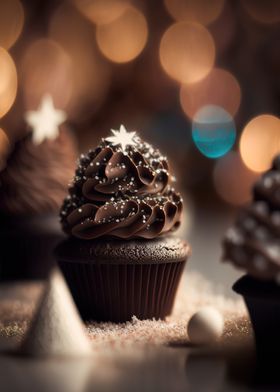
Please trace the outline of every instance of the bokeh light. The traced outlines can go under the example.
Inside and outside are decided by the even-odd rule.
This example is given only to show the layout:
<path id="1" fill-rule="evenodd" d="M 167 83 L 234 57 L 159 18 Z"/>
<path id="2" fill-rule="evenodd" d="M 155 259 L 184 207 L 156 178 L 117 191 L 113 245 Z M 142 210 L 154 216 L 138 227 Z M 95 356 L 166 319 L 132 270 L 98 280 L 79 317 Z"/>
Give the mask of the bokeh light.
<path id="1" fill-rule="evenodd" d="M 9 54 L 6 50 L 0 47 L 0 118 L 4 116 L 9 110 L 14 102 L 16 96 L 17 90 L 17 73 L 15 65 L 13 60 Z"/>
<path id="2" fill-rule="evenodd" d="M 276 23 L 280 21 L 280 4 L 279 0 L 242 0 L 242 4 L 250 16 L 257 21 L 266 24 L 271 24 Z"/>
<path id="3" fill-rule="evenodd" d="M 24 22 L 24 11 L 22 5 L 19 0 L 9 0 L 3 1 L 0 1 L 0 46 L 8 49 L 15 43 L 19 36 L 22 30 Z"/>
<path id="4" fill-rule="evenodd" d="M 129 0 L 105 0 L 107 1 L 101 0 L 74 0 L 76 7 L 81 11 L 83 15 L 96 24 L 105 24 L 113 22 L 114 20 L 118 18 L 123 14 L 130 2 Z"/>
<path id="5" fill-rule="evenodd" d="M 204 26 L 195 23 L 181 22 L 172 25 L 164 34 L 161 40 L 160 47 L 160 61 L 165 71 L 173 78 L 182 83 L 193 83 L 198 81 L 205 77 L 211 70 L 213 66 L 215 57 L 215 45 L 212 36 Z"/>
<path id="6" fill-rule="evenodd" d="M 234 122 L 232 116 L 222 108 L 214 105 L 207 105 L 202 108 L 195 114 L 192 126 L 192 134 L 193 140 L 196 146 L 202 154 L 209 158 L 217 158 L 224 155 L 233 147 L 236 137 L 236 131 Z"/>
<path id="7" fill-rule="evenodd" d="M 4 169 L 6 164 L 6 160 L 10 149 L 10 142 L 7 135 L 4 131 L 4 130 L 0 128 L 0 171 Z"/>
<path id="8" fill-rule="evenodd" d="M 236 205 L 241 205 L 247 202 L 251 199 L 251 192 L 252 186 L 259 176 L 247 168 L 244 164 L 238 152 L 231 151 L 225 156 L 220 159 L 216 162 L 213 174 L 213 179 L 216 191 L 222 199 L 231 204 Z"/>
<path id="9" fill-rule="evenodd" d="M 65 108 L 71 96 L 72 91 L 71 70 L 71 60 L 65 51 L 54 41 L 47 39 L 40 39 L 35 41 L 27 48 L 21 61 L 20 74 L 22 82 L 25 102 L 25 106 L 28 110 L 38 106 L 43 95 L 50 94 L 53 98 L 56 104 L 61 108 Z"/>
<path id="10" fill-rule="evenodd" d="M 175 20 L 180 21 L 191 21 L 198 22 L 204 25 L 207 25 L 217 19 L 221 13 L 224 5 L 224 0 L 213 0 L 209 1 L 201 0 L 165 0 L 165 4 L 166 8 L 170 14 Z"/>
<path id="11" fill-rule="evenodd" d="M 102 53 L 111 61 L 119 63 L 129 62 L 138 56 L 144 48 L 147 41 L 148 31 L 147 23 L 144 15 L 140 11 L 133 7 L 128 7 L 122 15 L 111 23 L 103 25 L 98 25 L 96 31 L 96 37 L 98 45 Z"/>
<path id="12" fill-rule="evenodd" d="M 231 73 L 225 70 L 217 68 L 214 68 L 205 78 L 198 82 L 190 85 L 182 85 L 180 91 L 180 102 L 183 109 L 188 117 L 192 118 L 199 109 L 203 106 L 210 104 L 219 106 L 223 108 L 233 116 L 235 115 L 239 107 L 241 99 L 241 91 L 239 83 Z"/>
<path id="13" fill-rule="evenodd" d="M 254 118 L 245 126 L 240 139 L 240 153 L 243 160 L 247 167 L 252 170 L 258 172 L 262 172 L 270 168 L 273 157 L 280 152 L 280 120 L 276 116 L 265 114 Z"/>
<path id="14" fill-rule="evenodd" d="M 72 68 L 72 72 L 71 77 L 73 85 L 73 90 L 72 97 L 68 105 L 68 116 L 73 119 L 85 120 L 99 109 L 105 98 L 110 82 L 110 70 L 109 66 L 101 57 L 95 44 L 95 33 L 91 22 L 86 20 L 74 7 L 64 2 L 52 16 L 49 27 L 49 35 L 54 40 L 64 49 L 71 58 Z"/>

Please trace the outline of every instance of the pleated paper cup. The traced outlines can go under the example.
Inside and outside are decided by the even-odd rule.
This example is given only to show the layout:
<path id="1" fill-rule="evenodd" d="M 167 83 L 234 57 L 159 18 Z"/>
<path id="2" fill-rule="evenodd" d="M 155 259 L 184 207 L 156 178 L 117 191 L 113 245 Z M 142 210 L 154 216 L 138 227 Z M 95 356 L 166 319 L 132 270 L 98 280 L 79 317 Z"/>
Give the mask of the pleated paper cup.
<path id="1" fill-rule="evenodd" d="M 140 319 L 163 319 L 171 313 L 178 285 L 186 263 L 189 250 L 183 241 L 180 245 L 184 247 L 184 252 L 180 252 L 180 257 L 168 258 L 166 253 L 160 261 L 158 253 L 156 262 L 151 251 L 151 261 L 145 257 L 136 261 L 129 259 L 129 251 L 127 259 L 114 259 L 114 251 L 108 258 L 108 252 L 104 250 L 104 257 L 99 253 L 97 257 L 81 259 L 77 260 L 62 256 L 62 252 L 57 252 L 57 259 L 81 315 L 86 320 L 125 322 L 131 320 L 133 315 Z M 172 255 L 172 247 L 168 252 Z"/>

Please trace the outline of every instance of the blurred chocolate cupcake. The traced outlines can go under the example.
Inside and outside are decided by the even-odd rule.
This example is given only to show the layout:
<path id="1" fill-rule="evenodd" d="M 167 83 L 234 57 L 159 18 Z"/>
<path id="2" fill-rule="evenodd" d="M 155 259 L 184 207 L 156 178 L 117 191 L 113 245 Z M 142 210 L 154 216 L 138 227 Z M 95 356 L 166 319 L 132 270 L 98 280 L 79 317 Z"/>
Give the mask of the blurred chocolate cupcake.
<path id="1" fill-rule="evenodd" d="M 77 151 L 73 137 L 67 129 L 62 129 L 55 140 L 45 140 L 39 144 L 34 144 L 31 133 L 16 143 L 6 163 L 6 167 L 0 174 L 0 210 L 2 214 L 13 216 L 19 216 L 42 215 L 52 213 L 56 214 L 59 210 L 62 202 L 67 192 L 68 185 L 72 176 L 77 156 Z"/>
<path id="2" fill-rule="evenodd" d="M 122 125 L 119 131 L 113 131 L 113 136 L 103 139 L 98 147 L 81 156 L 69 194 L 61 208 L 61 220 L 63 229 L 71 238 L 58 246 L 56 253 L 57 257 L 81 314 L 86 319 L 121 322 L 130 320 L 133 315 L 141 319 L 152 318 L 165 318 L 171 311 L 177 288 L 190 248 L 185 242 L 169 235 L 180 225 L 182 206 L 182 198 L 174 190 L 167 160 L 159 151 L 143 141 L 133 132 L 127 132 Z"/>
<path id="3" fill-rule="evenodd" d="M 65 120 L 64 112 L 54 109 L 50 96 L 44 98 L 38 111 L 28 112 L 27 120 L 32 130 L 14 144 L 0 174 L 0 209 L 1 223 L 0 227 L 1 241 L 4 245 L 2 251 L 0 275 L 1 279 L 28 278 L 44 278 L 52 261 L 51 247 L 62 237 L 57 216 L 62 202 L 67 192 L 68 185 L 71 179 L 77 155 L 76 143 L 71 133 L 66 127 L 62 128 L 58 126 Z"/>
<path id="4" fill-rule="evenodd" d="M 280 327 L 280 155 L 274 159 L 272 168 L 261 177 L 254 187 L 252 203 L 241 211 L 235 225 L 227 231 L 224 241 L 224 260 L 232 262 L 237 267 L 243 269 L 248 273 L 234 284 L 233 289 L 243 296 L 248 308 L 255 333 L 257 350 L 263 355 L 264 352 L 279 351 L 280 343 L 279 331 Z"/>

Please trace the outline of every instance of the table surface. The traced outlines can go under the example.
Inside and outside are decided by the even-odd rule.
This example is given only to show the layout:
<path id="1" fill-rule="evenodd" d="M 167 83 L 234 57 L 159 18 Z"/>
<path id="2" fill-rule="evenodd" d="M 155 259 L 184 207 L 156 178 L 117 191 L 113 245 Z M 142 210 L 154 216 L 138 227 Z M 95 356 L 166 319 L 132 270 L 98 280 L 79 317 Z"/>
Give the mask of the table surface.
<path id="1" fill-rule="evenodd" d="M 12 339 L 1 339 L 0 341 L 0 369 L 1 391 L 10 392 L 20 391 L 24 392 L 37 391 L 51 392 L 116 391 L 172 391 L 176 392 L 185 391 L 203 392 L 234 391 L 259 391 L 280 390 L 280 389 L 269 389 L 265 380 L 262 387 L 254 366 L 254 358 L 253 353 L 240 349 L 221 353 L 207 349 L 201 349 L 184 345 L 161 347 L 152 347 L 147 346 L 133 350 L 129 349 L 106 351 L 102 354 L 94 355 L 90 358 L 75 358 L 39 359 L 22 357 L 12 354 L 18 343 Z"/>
<path id="2" fill-rule="evenodd" d="M 2 392 L 29 391 L 59 392 L 106 391 L 171 391 L 175 392 L 184 391 L 204 392 L 225 391 L 257 391 L 280 390 L 280 388 L 269 389 L 267 384 L 269 379 L 259 380 L 259 368 L 255 366 L 254 352 L 242 347 L 233 347 L 223 352 L 211 349 L 196 348 L 186 344 L 176 344 L 155 347 L 148 344 L 142 347 L 106 350 L 102 353 L 94 354 L 91 358 L 63 359 L 39 359 L 20 357 L 12 353 L 19 341 L 12 337 L 0 337 L 0 388 Z M 240 276 L 240 272 L 234 270 L 231 266 L 221 265 L 220 260 L 221 251 L 220 240 L 225 230 L 229 225 L 231 217 L 212 213 L 200 211 L 195 214 L 191 230 L 184 228 L 192 245 L 193 255 L 186 271 L 198 270 L 212 282 L 220 287 L 222 292 L 227 296 L 234 298 L 235 294 L 231 290 L 232 283 Z M 13 286 L 6 283 L 0 285 L 0 302 L 9 296 L 17 300 L 22 293 L 13 290 Z M 214 218 L 215 226 L 211 225 Z"/>

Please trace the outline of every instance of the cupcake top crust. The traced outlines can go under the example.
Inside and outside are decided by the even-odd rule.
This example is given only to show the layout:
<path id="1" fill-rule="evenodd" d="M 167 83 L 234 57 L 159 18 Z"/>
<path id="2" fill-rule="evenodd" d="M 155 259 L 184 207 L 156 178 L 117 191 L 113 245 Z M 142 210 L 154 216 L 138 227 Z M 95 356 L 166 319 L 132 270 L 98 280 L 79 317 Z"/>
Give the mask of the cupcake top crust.
<path id="1" fill-rule="evenodd" d="M 172 188 L 173 177 L 170 175 L 168 161 L 159 151 L 140 139 L 135 132 L 128 132 L 122 125 L 119 130 L 112 130 L 112 135 L 102 140 L 97 148 L 81 155 L 73 181 L 69 189 L 69 193 L 62 206 L 60 216 L 63 229 L 68 235 L 87 240 L 103 237 L 109 237 L 126 239 L 137 238 L 151 239 L 176 229 L 180 223 L 182 211 L 182 197 Z"/>
<path id="2" fill-rule="evenodd" d="M 280 284 L 280 155 L 275 158 L 272 168 L 263 175 L 255 185 L 253 191 L 253 199 L 251 204 L 242 209 L 234 226 L 228 230 L 223 242 L 224 252 L 223 257 L 225 261 L 230 261 L 236 266 L 245 270 L 251 275 L 257 278 L 267 280 L 273 280 Z"/>

